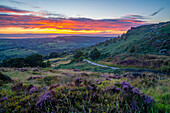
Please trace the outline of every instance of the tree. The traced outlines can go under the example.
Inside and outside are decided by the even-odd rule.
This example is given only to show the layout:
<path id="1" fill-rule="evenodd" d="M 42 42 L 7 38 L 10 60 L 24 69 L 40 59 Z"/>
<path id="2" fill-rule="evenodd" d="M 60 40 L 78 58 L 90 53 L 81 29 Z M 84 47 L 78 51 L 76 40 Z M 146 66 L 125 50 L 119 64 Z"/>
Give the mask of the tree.
<path id="1" fill-rule="evenodd" d="M 131 53 L 136 52 L 136 46 L 134 44 L 130 47 L 129 52 Z"/>
<path id="2" fill-rule="evenodd" d="M 34 55 L 27 56 L 26 59 L 27 65 L 31 67 L 37 67 L 37 66 L 41 67 L 45 67 L 45 63 L 43 61 L 43 56 L 38 54 L 32 54 Z"/>
<path id="3" fill-rule="evenodd" d="M 99 52 L 97 48 L 95 48 L 90 52 L 89 57 L 94 60 L 100 57 L 101 53 Z"/>
<path id="4" fill-rule="evenodd" d="M 109 44 L 109 40 L 107 40 L 104 42 L 104 46 L 107 46 Z"/>
<path id="5" fill-rule="evenodd" d="M 50 61 L 48 60 L 46 63 L 46 67 L 50 67 L 51 65 Z"/>
<path id="6" fill-rule="evenodd" d="M 73 57 L 73 58 L 78 59 L 83 55 L 83 52 L 81 51 L 77 51 Z"/>
<path id="7" fill-rule="evenodd" d="M 2 67 L 18 67 L 19 68 L 27 66 L 26 65 L 26 60 L 23 58 L 10 58 L 3 60 L 1 64 Z"/>
<path id="8" fill-rule="evenodd" d="M 49 58 L 57 58 L 59 56 L 58 53 L 54 52 L 52 52 L 51 54 L 50 52 Z"/>

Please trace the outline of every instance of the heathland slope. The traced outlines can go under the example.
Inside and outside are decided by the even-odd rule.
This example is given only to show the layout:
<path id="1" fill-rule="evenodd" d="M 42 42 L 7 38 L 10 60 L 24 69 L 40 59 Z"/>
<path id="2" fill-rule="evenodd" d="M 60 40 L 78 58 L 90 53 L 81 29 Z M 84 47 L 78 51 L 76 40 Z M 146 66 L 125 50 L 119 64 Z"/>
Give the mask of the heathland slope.
<path id="1" fill-rule="evenodd" d="M 137 27 L 133 27 L 124 34 L 115 38 L 110 39 L 92 46 L 80 49 L 77 49 L 83 51 L 86 55 L 91 53 L 90 52 L 96 47 L 101 54 L 97 59 L 90 59 L 92 60 L 96 60 L 96 62 L 112 66 L 125 67 L 136 67 L 141 68 L 160 69 L 167 68 L 169 67 L 170 57 L 169 58 L 170 52 L 170 22 L 166 22 L 162 23 L 149 25 L 146 25 Z"/>

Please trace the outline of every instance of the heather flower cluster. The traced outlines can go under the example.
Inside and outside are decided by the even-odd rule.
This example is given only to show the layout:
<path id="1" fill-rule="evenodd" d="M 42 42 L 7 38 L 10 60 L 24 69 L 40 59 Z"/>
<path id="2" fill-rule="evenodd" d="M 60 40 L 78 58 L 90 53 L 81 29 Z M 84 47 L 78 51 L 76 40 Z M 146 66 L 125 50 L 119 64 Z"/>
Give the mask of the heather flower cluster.
<path id="1" fill-rule="evenodd" d="M 8 96 L 7 96 L 0 98 L 0 102 L 2 102 L 8 99 Z"/>
<path id="2" fill-rule="evenodd" d="M 39 110 L 45 111 L 46 108 L 51 108 L 51 110 L 53 106 L 51 106 L 56 104 L 55 96 L 55 92 L 53 91 L 49 91 L 45 93 L 44 93 L 40 96 L 38 102 L 37 100 L 36 106 L 37 106 Z"/>
<path id="3" fill-rule="evenodd" d="M 150 104 L 151 106 L 154 101 L 155 100 L 150 97 L 151 96 L 144 95 L 144 94 L 140 92 L 138 88 L 135 88 L 128 83 L 129 82 L 124 81 L 123 80 L 120 84 L 122 90 L 121 91 L 125 98 L 126 99 L 128 99 L 133 98 L 133 102 L 131 102 L 129 101 L 130 104 L 132 108 L 133 109 L 138 110 L 136 109 L 140 107 L 140 103 L 137 103 L 142 101 L 143 105 L 142 103 L 143 107 L 148 107 Z"/>
<path id="4" fill-rule="evenodd" d="M 34 85 L 29 91 L 31 93 L 35 93 L 39 91 L 38 87 Z"/>
<path id="5" fill-rule="evenodd" d="M 80 77 L 76 77 L 74 80 L 75 85 L 78 86 L 82 83 L 82 78 Z"/>
<path id="6" fill-rule="evenodd" d="M 113 93 L 118 93 L 122 90 L 120 88 L 116 88 L 115 86 L 108 87 L 108 85 L 105 90 L 105 92 L 110 91 Z"/>

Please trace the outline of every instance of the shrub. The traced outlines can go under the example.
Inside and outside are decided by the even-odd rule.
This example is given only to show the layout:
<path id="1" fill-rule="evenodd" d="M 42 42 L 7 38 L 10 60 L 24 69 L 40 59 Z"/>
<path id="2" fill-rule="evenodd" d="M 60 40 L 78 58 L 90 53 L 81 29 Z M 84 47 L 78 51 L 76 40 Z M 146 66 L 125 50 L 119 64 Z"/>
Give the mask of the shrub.
<path id="1" fill-rule="evenodd" d="M 52 52 L 51 54 L 50 52 L 49 58 L 55 58 L 59 56 L 58 53 L 54 52 Z"/>
<path id="2" fill-rule="evenodd" d="M 73 57 L 73 58 L 78 59 L 83 55 L 83 52 L 81 51 L 77 51 Z"/>
<path id="3" fill-rule="evenodd" d="M 100 57 L 101 53 L 99 52 L 97 48 L 94 48 L 90 53 L 89 57 L 94 60 Z"/>
<path id="4" fill-rule="evenodd" d="M 129 52 L 131 53 L 136 52 L 136 46 L 134 44 L 130 47 Z"/>
<path id="5" fill-rule="evenodd" d="M 75 61 L 78 62 L 83 60 L 84 59 L 84 55 L 83 57 L 84 53 L 81 51 L 77 51 L 73 57 L 73 58 L 70 63 L 75 62 Z"/>
<path id="6" fill-rule="evenodd" d="M 163 66 L 160 67 L 160 70 L 163 72 L 170 72 L 170 64 L 169 62 L 168 66 L 163 65 Z"/>
<path id="7" fill-rule="evenodd" d="M 50 61 L 48 60 L 46 63 L 46 67 L 50 67 L 51 65 Z"/>

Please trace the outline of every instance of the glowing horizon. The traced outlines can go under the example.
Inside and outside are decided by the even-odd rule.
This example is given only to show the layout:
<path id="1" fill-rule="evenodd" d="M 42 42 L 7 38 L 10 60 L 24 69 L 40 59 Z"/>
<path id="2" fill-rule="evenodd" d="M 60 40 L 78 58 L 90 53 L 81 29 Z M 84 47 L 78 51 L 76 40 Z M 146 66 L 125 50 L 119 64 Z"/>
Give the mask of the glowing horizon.
<path id="1" fill-rule="evenodd" d="M 111 18 L 105 18 L 97 19 L 90 17 L 87 16 L 83 17 L 68 17 L 64 14 L 60 13 L 52 13 L 47 11 L 35 10 L 36 9 L 44 9 L 41 7 L 37 6 L 33 6 L 25 2 L 22 2 L 18 0 L 2 0 L 3 5 L 1 5 L 0 3 L 0 34 L 55 34 L 86 35 L 102 35 L 100 36 L 120 35 L 127 32 L 131 27 L 134 27 L 151 23 L 156 23 L 151 18 L 151 17 L 155 17 L 158 13 L 164 9 L 165 8 L 162 8 L 153 13 L 149 16 L 144 16 L 140 14 L 128 14 L 125 12 L 123 16 L 119 15 L 123 12 L 117 11 L 121 13 L 119 14 L 115 13 L 119 16 L 117 17 Z M 67 7 L 63 9 L 63 11 L 67 10 L 67 11 L 71 10 L 70 7 L 74 8 L 78 5 L 83 6 L 80 2 L 76 2 L 73 0 L 70 3 L 71 6 L 69 6 L 69 2 L 65 4 Z M 109 7 L 109 4 L 104 2 L 105 1 L 99 2 L 99 3 L 95 1 L 92 2 L 88 0 L 84 3 L 86 4 L 90 4 L 97 5 L 105 4 L 104 8 L 107 9 L 107 4 Z M 24 5 L 30 7 L 29 9 L 18 8 L 9 6 L 8 5 L 10 5 L 13 4 L 14 6 L 19 5 L 19 7 Z M 58 3 L 61 4 L 65 2 L 59 1 L 57 2 L 53 0 L 48 4 L 54 3 Z M 117 1 L 112 1 L 108 0 L 109 3 L 115 3 L 113 2 L 120 3 Z M 125 4 L 121 4 L 125 6 L 126 8 L 129 4 L 127 3 Z M 39 2 L 39 5 L 43 5 L 45 7 L 42 2 Z M 61 5 L 57 8 L 62 9 L 62 5 Z M 78 12 L 83 11 L 80 7 L 80 10 L 77 10 Z M 30 3 L 34 3 L 34 1 L 30 0 Z M 90 11 L 89 13 L 88 11 L 89 15 L 91 15 Z M 130 1 L 134 4 L 135 2 Z M 47 9 L 50 7 L 46 7 Z M 96 10 L 96 14 L 97 14 L 97 10 Z M 161 22 L 160 20 L 157 22 Z M 35 2 L 40 1 L 38 0 Z M 97 8 L 93 7 L 95 9 Z M 56 8 L 53 9 L 56 10 Z"/>

